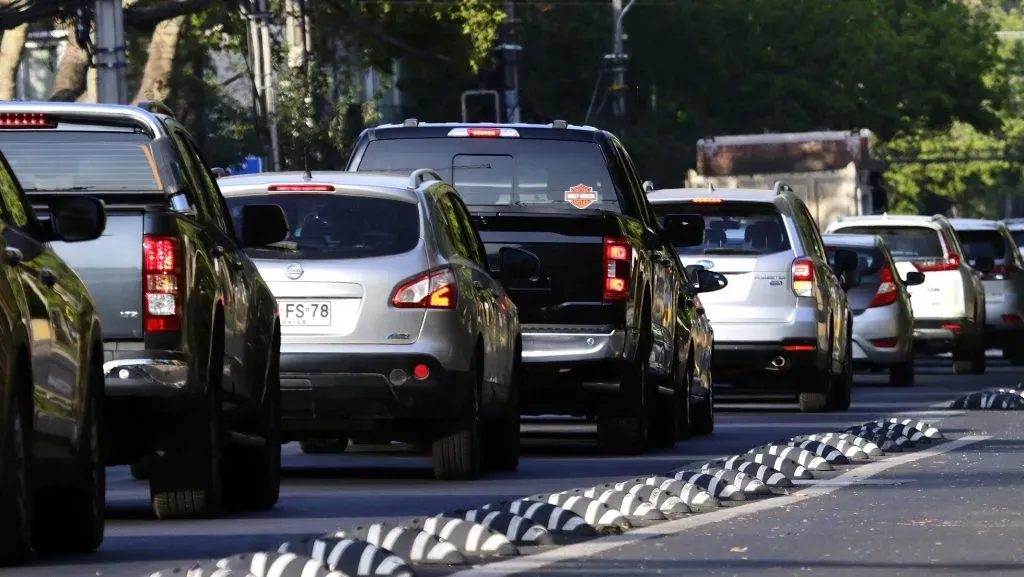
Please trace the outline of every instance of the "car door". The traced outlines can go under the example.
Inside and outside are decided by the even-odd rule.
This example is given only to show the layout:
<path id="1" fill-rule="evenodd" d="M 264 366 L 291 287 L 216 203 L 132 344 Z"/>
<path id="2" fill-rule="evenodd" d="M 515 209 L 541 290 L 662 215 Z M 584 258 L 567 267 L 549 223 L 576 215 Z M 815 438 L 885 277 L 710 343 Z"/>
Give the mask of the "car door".
<path id="1" fill-rule="evenodd" d="M 36 443 L 44 457 L 58 455 L 70 449 L 75 433 L 75 409 L 79 378 L 78 359 L 71 333 L 67 329 L 67 304 L 60 295 L 67 293 L 60 285 L 61 261 L 42 239 L 42 232 L 30 204 L 6 165 L 0 163 L 0 197 L 3 216 L 4 262 L 13 269 L 25 296 L 29 316 L 30 350 L 33 379 L 34 414 L 33 419 Z"/>
<path id="2" fill-rule="evenodd" d="M 828 254 L 816 223 L 803 202 L 799 201 L 797 211 L 800 216 L 805 236 L 805 251 L 816 263 L 815 277 L 822 279 L 819 285 L 819 294 L 824 298 L 819 298 L 817 305 L 822 320 L 831 322 L 834 328 L 830 350 L 835 366 L 842 362 L 848 333 L 851 329 L 847 321 L 847 299 L 837 277 L 829 264 Z"/>

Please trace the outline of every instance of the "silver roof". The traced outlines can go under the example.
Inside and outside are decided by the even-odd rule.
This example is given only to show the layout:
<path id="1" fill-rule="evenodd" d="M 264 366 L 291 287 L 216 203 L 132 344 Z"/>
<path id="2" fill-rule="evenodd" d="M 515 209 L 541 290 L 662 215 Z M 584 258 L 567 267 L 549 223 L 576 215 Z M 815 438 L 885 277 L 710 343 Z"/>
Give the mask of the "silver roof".
<path id="1" fill-rule="evenodd" d="M 827 244 L 846 246 L 855 246 L 859 247 L 872 246 L 880 245 L 881 239 L 878 235 L 870 234 L 822 234 L 823 241 Z"/>
<path id="2" fill-rule="evenodd" d="M 999 230 L 1004 224 L 995 220 L 972 218 L 953 218 L 949 220 L 951 225 L 957 230 Z"/>
<path id="3" fill-rule="evenodd" d="M 273 172 L 228 176 L 217 179 L 218 186 L 225 197 L 276 194 L 296 194 L 292 192 L 268 192 L 267 188 L 272 185 L 279 184 L 295 185 L 300 184 L 330 184 L 336 187 L 335 193 L 312 191 L 308 194 L 358 194 L 393 198 L 416 202 L 419 198 L 417 191 L 409 188 L 410 176 L 389 173 L 334 171 L 314 171 L 310 173 L 311 178 L 306 178 L 306 173 L 301 171 L 293 172 Z M 428 181 L 423 184 L 428 184 L 434 181 Z"/>
<path id="4" fill-rule="evenodd" d="M 720 198 L 724 201 L 759 202 L 771 203 L 777 198 L 772 189 L 712 189 L 695 187 L 693 188 L 661 189 L 650 192 L 646 196 L 652 204 L 666 203 L 690 200 L 697 198 Z"/>

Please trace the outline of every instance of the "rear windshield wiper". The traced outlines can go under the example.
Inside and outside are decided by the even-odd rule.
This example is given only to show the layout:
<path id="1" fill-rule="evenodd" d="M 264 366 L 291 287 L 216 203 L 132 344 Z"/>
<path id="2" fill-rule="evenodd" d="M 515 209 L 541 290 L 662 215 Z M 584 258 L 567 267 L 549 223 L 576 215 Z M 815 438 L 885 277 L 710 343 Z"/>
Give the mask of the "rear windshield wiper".
<path id="1" fill-rule="evenodd" d="M 70 187 L 42 188 L 24 188 L 24 192 L 81 192 L 95 189 L 95 186 L 72 186 Z"/>
<path id="2" fill-rule="evenodd" d="M 278 242 L 272 243 L 264 246 L 264 248 L 277 249 L 291 251 L 295 251 L 299 250 L 299 246 L 297 242 L 291 241 L 280 241 Z"/>
<path id="3" fill-rule="evenodd" d="M 720 247 L 718 248 L 712 247 L 704 249 L 704 254 L 762 254 L 762 251 L 757 249 L 739 248 L 728 248 Z"/>

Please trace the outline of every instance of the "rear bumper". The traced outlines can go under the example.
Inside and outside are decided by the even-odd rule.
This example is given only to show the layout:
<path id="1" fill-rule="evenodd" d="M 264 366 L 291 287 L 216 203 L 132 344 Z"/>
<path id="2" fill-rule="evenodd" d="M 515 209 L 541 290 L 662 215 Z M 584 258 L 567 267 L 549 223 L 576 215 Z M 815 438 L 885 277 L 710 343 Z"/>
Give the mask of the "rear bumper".
<path id="1" fill-rule="evenodd" d="M 525 327 L 522 331 L 522 363 L 537 364 L 557 364 L 621 359 L 625 351 L 626 335 L 625 330 L 592 330 L 566 331 L 534 330 Z"/>
<path id="2" fill-rule="evenodd" d="M 853 334 L 853 353 L 854 365 L 859 367 L 891 365 L 907 361 L 913 353 L 912 317 L 909 310 L 901 309 L 901 304 L 897 302 L 886 306 L 867 309 L 854 317 Z"/>
<path id="3" fill-rule="evenodd" d="M 781 377 L 794 372 L 809 373 L 822 366 L 821 358 L 813 340 L 805 339 L 788 339 L 784 342 L 723 342 L 716 340 L 714 347 L 714 373 L 716 377 L 726 377 L 754 373 L 764 373 Z"/>
<path id="4" fill-rule="evenodd" d="M 915 353 L 934 354 L 950 352 L 954 351 L 965 337 L 963 333 L 969 328 L 969 321 L 965 318 L 951 318 L 947 319 L 915 319 L 913 330 Z"/>

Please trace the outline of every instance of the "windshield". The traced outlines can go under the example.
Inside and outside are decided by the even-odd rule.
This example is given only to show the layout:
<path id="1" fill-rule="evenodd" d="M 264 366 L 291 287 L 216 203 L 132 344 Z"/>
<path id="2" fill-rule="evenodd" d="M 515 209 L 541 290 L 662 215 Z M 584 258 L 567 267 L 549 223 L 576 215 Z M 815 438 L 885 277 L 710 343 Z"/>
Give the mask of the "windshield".
<path id="1" fill-rule="evenodd" d="M 965 230 L 956 232 L 968 260 L 972 261 L 980 256 L 989 256 L 998 262 L 1006 258 L 1006 243 L 1004 238 L 997 230 Z"/>
<path id="2" fill-rule="evenodd" d="M 674 214 L 696 214 L 705 218 L 705 242 L 703 246 L 687 247 L 676 247 L 677 254 L 684 255 L 719 254 L 749 254 L 753 255 L 772 254 L 790 249 L 790 242 L 780 215 L 774 205 L 767 203 L 742 203 L 698 204 L 685 202 L 669 204 L 653 204 L 654 210 L 664 226 L 664 217 Z"/>
<path id="3" fill-rule="evenodd" d="M 242 207 L 248 204 L 277 204 L 284 210 L 291 232 L 286 240 L 268 248 L 248 249 L 251 255 L 268 259 L 336 259 L 379 257 L 405 253 L 412 250 L 418 245 L 420 234 L 418 205 L 414 203 L 388 199 L 326 194 L 286 194 L 268 195 L 261 194 L 248 196 L 224 196 L 237 230 L 241 230 Z"/>
<path id="4" fill-rule="evenodd" d="M 160 181 L 150 152 L 148 136 L 134 132 L 101 130 L 89 131 L 45 130 L 0 130 L 0 147 L 26 192 L 41 191 L 124 191 L 148 192 L 161 190 Z"/>
<path id="5" fill-rule="evenodd" d="M 601 149 L 595 142 L 507 138 L 423 138 L 378 140 L 368 144 L 357 170 L 406 174 L 420 168 L 432 168 L 453 185 L 467 205 L 542 205 L 572 209 L 597 209 L 620 212 L 619 200 Z"/>
<path id="6" fill-rule="evenodd" d="M 945 253 L 938 231 L 927 227 L 909 226 L 853 226 L 840 229 L 833 232 L 835 234 L 877 234 L 884 238 L 894 259 L 898 260 L 929 259 L 940 259 L 945 258 Z"/>

